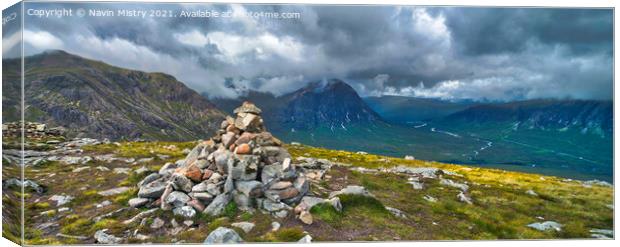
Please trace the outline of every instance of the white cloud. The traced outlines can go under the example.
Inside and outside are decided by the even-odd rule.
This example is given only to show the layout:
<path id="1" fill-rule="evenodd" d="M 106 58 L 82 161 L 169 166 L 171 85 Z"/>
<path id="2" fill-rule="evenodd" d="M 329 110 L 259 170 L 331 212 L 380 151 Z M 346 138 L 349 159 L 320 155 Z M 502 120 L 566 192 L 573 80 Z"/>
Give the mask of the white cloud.
<path id="1" fill-rule="evenodd" d="M 26 29 L 23 33 L 24 42 L 33 46 L 38 49 L 63 49 L 63 41 L 58 38 L 50 33 L 45 31 L 34 31 Z"/>
<path id="2" fill-rule="evenodd" d="M 276 36 L 270 33 L 264 33 L 257 36 L 243 36 L 222 32 L 211 32 L 206 35 L 208 42 L 217 46 L 221 54 L 218 58 L 225 62 L 232 64 L 239 64 L 245 62 L 249 55 L 253 55 L 260 60 L 266 60 L 275 56 L 282 59 L 297 62 L 302 61 L 305 47 L 290 36 Z"/>
<path id="3" fill-rule="evenodd" d="M 175 39 L 181 43 L 186 45 L 198 47 L 202 47 L 206 45 L 209 41 L 207 37 L 197 30 L 195 30 L 185 33 L 180 33 L 174 34 Z"/>
<path id="4" fill-rule="evenodd" d="M 20 43 L 21 39 L 21 32 L 17 31 L 9 36 L 10 37 L 4 38 L 2 40 L 2 50 L 3 54 L 6 54 L 17 45 Z"/>

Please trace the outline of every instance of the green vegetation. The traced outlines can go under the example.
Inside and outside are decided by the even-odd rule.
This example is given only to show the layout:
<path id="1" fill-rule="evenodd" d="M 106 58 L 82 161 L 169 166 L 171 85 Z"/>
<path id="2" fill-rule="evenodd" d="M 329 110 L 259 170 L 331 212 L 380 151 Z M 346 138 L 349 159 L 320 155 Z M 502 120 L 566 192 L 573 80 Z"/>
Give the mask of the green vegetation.
<path id="1" fill-rule="evenodd" d="M 140 233 L 150 236 L 149 243 L 170 243 L 173 239 L 199 244 L 212 231 L 221 226 L 230 227 L 233 222 L 247 221 L 255 224 L 254 229 L 248 233 L 235 229 L 246 242 L 296 242 L 308 232 L 316 241 L 433 240 L 588 238 L 590 229 L 613 229 L 613 210 L 607 206 L 613 203 L 612 188 L 595 185 L 589 188 L 578 182 L 556 177 L 417 160 L 410 160 L 374 155 L 363 155 L 350 152 L 302 146 L 287 146 L 294 159 L 301 156 L 327 159 L 334 162 L 372 169 L 393 167 L 401 165 L 415 167 L 437 167 L 456 175 L 443 175 L 444 178 L 469 185 L 468 195 L 474 200 L 472 205 L 458 201 L 458 189 L 440 184 L 438 179 L 421 179 L 425 189 L 415 190 L 408 184 L 406 175 L 390 173 L 362 173 L 343 166 L 333 166 L 324 180 L 311 183 L 311 192 L 321 197 L 327 197 L 329 191 L 339 190 L 347 185 L 363 185 L 375 196 L 341 195 L 342 212 L 338 212 L 330 204 L 319 204 L 312 208 L 314 224 L 306 225 L 292 216 L 284 219 L 278 219 L 259 211 L 243 213 L 233 201 L 225 207 L 222 217 L 213 217 L 199 212 L 192 220 L 198 225 L 174 235 L 165 234 L 163 229 L 156 230 L 148 227 L 156 216 L 165 221 L 165 229 L 171 229 L 170 222 L 173 218 L 180 224 L 186 220 L 167 211 L 158 210 L 147 221 L 146 227 L 136 223 L 128 225 L 121 224 L 146 208 L 127 210 L 95 222 L 93 217 L 127 207 L 127 200 L 137 195 L 135 184 L 147 174 L 118 174 L 113 172 L 114 167 L 128 167 L 126 163 L 93 161 L 89 166 L 107 166 L 111 171 L 90 170 L 73 174 L 74 166 L 53 162 L 25 170 L 26 176 L 49 188 L 43 196 L 30 191 L 24 195 L 10 188 L 3 199 L 3 205 L 17 206 L 17 198 L 24 196 L 27 207 L 25 236 L 27 244 L 62 244 L 85 243 L 81 240 L 55 237 L 57 232 L 73 235 L 91 236 L 98 230 L 106 228 L 111 235 L 122 236 L 125 231 L 139 229 Z M 85 147 L 88 155 L 113 153 L 118 156 L 150 158 L 162 154 L 171 156 L 163 160 L 157 158 L 142 164 L 155 172 L 162 164 L 184 157 L 183 149 L 192 148 L 196 142 L 124 142 L 120 145 L 106 144 Z M 530 228 L 526 225 L 546 220 L 552 220 L 564 225 L 561 232 L 541 232 Z M 55 204 L 48 201 L 49 195 L 73 195 L 73 200 L 66 206 L 72 210 L 60 212 Z M 120 186 L 132 187 L 127 192 L 107 197 L 100 196 L 97 192 Z M 58 231 L 49 233 L 35 229 L 37 225 L 52 221 L 59 223 Z M 13 240 L 19 240 L 19 228 L 4 227 L 3 235 Z M 385 207 L 400 209 L 407 217 L 403 219 L 390 213 Z M 113 204 L 99 210 L 94 206 L 106 199 Z M 13 166 L 5 166 L 2 171 L 10 174 L 20 172 Z M 271 224 L 275 220 L 283 226 L 277 231 L 271 231 Z M 140 243 L 145 241 L 131 238 L 128 243 Z M 434 197 L 436 202 L 426 201 L 425 196 Z M 526 194 L 526 190 L 534 190 L 537 195 Z"/>

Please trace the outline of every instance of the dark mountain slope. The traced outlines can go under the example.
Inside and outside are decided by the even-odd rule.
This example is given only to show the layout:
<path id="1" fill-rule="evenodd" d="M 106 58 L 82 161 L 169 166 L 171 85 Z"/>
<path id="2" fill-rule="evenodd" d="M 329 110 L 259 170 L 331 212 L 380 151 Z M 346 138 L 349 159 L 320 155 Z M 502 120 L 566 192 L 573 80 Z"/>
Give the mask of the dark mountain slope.
<path id="1" fill-rule="evenodd" d="M 584 133 L 590 132 L 599 134 L 603 133 L 608 134 L 612 132 L 613 128 L 613 105 L 612 101 L 579 100 L 531 100 L 527 101 L 493 104 L 486 104 L 474 106 L 462 111 L 450 115 L 441 121 L 452 122 L 458 121 L 477 124 L 484 123 L 490 123 L 511 122 L 515 124 L 515 128 L 559 129 L 569 129 L 578 130 Z"/>
<path id="2" fill-rule="evenodd" d="M 359 96 L 353 88 L 338 78 L 324 81 L 312 82 L 306 86 L 293 92 L 276 97 L 272 94 L 252 91 L 237 99 L 214 99 L 215 104 L 221 109 L 231 112 L 234 107 L 247 100 L 253 102 L 263 109 L 265 120 L 275 133 L 312 130 L 322 127 L 334 130 L 339 129 L 345 130 L 349 125 L 365 125 L 383 121 L 380 116 L 369 107 Z"/>
<path id="3" fill-rule="evenodd" d="M 97 61 L 90 60 L 61 51 L 51 51 L 25 58 L 25 74 L 26 120 L 47 123 L 54 126 L 65 126 L 71 135 L 116 139 L 134 139 L 138 138 L 164 140 L 188 140 L 208 137 L 214 133 L 225 114 L 218 110 L 212 103 L 171 76 L 160 73 L 147 73 L 119 68 Z M 19 66 L 19 60 L 3 61 L 3 69 L 8 70 Z M 4 93 L 3 100 L 11 102 L 19 98 L 19 92 Z M 19 119 L 13 115 L 9 112 L 2 115 L 7 119 Z M 19 83 L 19 80 L 6 78 L 9 83 Z"/>

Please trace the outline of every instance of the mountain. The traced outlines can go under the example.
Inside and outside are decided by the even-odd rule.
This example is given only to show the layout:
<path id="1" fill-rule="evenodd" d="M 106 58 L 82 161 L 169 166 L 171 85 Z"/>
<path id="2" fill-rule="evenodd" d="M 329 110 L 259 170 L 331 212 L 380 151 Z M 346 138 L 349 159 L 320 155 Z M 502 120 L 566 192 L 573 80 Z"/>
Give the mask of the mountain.
<path id="1" fill-rule="evenodd" d="M 511 122 L 515 128 L 546 129 L 555 129 L 563 131 L 569 130 L 577 130 L 583 133 L 592 133 L 600 135 L 606 135 L 612 133 L 613 129 L 613 101 L 584 100 L 530 100 L 506 103 L 482 104 L 473 106 L 445 117 L 442 121 L 449 122 L 466 122 L 472 124 Z"/>
<path id="2" fill-rule="evenodd" d="M 613 140 L 610 132 L 613 117 L 611 102 L 568 100 L 535 100 L 505 103 L 450 102 L 430 99 L 421 99 L 391 96 L 361 99 L 353 89 L 340 80 L 314 82 L 294 92 L 280 96 L 267 93 L 249 92 L 241 98 L 232 100 L 213 100 L 218 107 L 231 111 L 237 105 L 246 100 L 254 102 L 263 109 L 263 116 L 271 131 L 286 142 L 295 142 L 338 150 L 363 151 L 376 154 L 400 157 L 411 155 L 419 159 L 480 166 L 547 174 L 576 178 L 601 179 L 610 182 L 613 172 Z"/>
<path id="3" fill-rule="evenodd" d="M 43 122 L 53 126 L 62 126 L 68 129 L 70 135 L 115 139 L 190 140 L 212 136 L 225 115 L 212 103 L 171 76 L 163 73 L 149 73 L 116 67 L 97 61 L 87 59 L 61 51 L 49 51 L 25 58 L 25 121 Z M 3 118 L 7 121 L 20 120 L 19 111 L 14 109 L 19 101 L 19 73 L 5 73 L 2 80 L 11 85 L 3 85 L 4 89 L 3 100 L 8 111 L 3 110 Z M 3 60 L 3 71 L 19 71 L 20 59 Z"/>
<path id="4" fill-rule="evenodd" d="M 279 133 L 314 130 L 318 128 L 325 127 L 334 131 L 339 129 L 344 130 L 353 125 L 365 125 L 383 122 L 382 118 L 373 110 L 366 103 L 351 86 L 339 79 L 332 79 L 312 82 L 304 87 L 293 92 L 276 97 L 273 94 L 253 91 L 249 91 L 237 99 L 213 99 L 214 103 L 219 108 L 231 113 L 233 108 L 246 100 L 256 103 L 264 112 L 264 118 L 274 132 Z"/>
<path id="5" fill-rule="evenodd" d="M 469 107 L 476 104 L 472 102 L 455 102 L 426 98 L 420 98 L 401 96 L 382 96 L 378 97 L 368 97 L 364 98 L 365 102 L 375 111 L 387 121 L 400 124 L 409 124 L 428 120 L 446 116 L 468 108 Z"/>

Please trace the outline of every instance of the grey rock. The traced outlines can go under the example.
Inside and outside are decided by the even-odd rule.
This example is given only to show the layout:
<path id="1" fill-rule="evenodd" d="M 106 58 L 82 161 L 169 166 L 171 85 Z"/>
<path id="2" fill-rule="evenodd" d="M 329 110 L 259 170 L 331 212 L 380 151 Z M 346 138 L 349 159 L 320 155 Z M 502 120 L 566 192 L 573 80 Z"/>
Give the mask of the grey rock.
<path id="1" fill-rule="evenodd" d="M 192 187 L 191 192 L 204 192 L 208 191 L 208 183 L 205 181 L 202 182 L 197 184 Z"/>
<path id="2" fill-rule="evenodd" d="M 368 196 L 372 197 L 373 196 L 367 189 L 362 186 L 352 185 L 350 185 L 346 187 L 339 191 L 335 191 L 331 193 L 330 192 L 329 198 L 332 198 L 339 195 L 346 194 L 350 194 Z"/>
<path id="3" fill-rule="evenodd" d="M 163 176 L 168 176 L 172 174 L 177 167 L 178 167 L 176 163 L 169 163 L 171 162 L 164 164 L 165 165 L 161 167 L 158 173 L 159 174 Z"/>
<path id="4" fill-rule="evenodd" d="M 311 243 L 312 239 L 313 238 L 309 235 L 305 235 L 304 237 L 297 241 L 297 243 Z"/>
<path id="5" fill-rule="evenodd" d="M 130 168 L 114 168 L 113 171 L 116 174 L 129 174 L 131 170 Z"/>
<path id="6" fill-rule="evenodd" d="M 228 172 L 228 160 L 232 157 L 232 153 L 228 150 L 218 149 L 213 154 L 215 164 L 217 168 L 220 173 L 224 173 Z"/>
<path id="7" fill-rule="evenodd" d="M 225 193 L 217 196 L 213 200 L 207 207 L 204 211 L 204 213 L 214 216 L 220 215 L 223 211 L 224 207 L 232 200 L 231 196 L 229 193 Z"/>
<path id="8" fill-rule="evenodd" d="M 242 229 L 245 233 L 249 233 L 255 226 L 255 224 L 250 222 L 235 222 L 237 223 L 232 223 L 231 226 L 236 227 Z"/>
<path id="9" fill-rule="evenodd" d="M 145 178 L 138 183 L 138 187 L 142 187 L 143 185 L 148 184 L 160 178 L 161 176 L 161 175 L 157 173 L 154 173 L 147 175 Z"/>
<path id="10" fill-rule="evenodd" d="M 404 218 L 406 219 L 407 217 L 405 213 L 400 210 L 395 208 L 389 207 L 386 206 L 385 208 L 391 213 L 396 216 L 400 218 Z"/>
<path id="11" fill-rule="evenodd" d="M 225 148 L 227 148 L 231 145 L 236 141 L 235 135 L 236 134 L 232 132 L 228 132 L 223 135 L 222 136 L 222 144 L 223 144 Z"/>
<path id="12" fill-rule="evenodd" d="M 4 180 L 3 183 L 3 188 L 7 188 L 11 186 L 30 188 L 40 194 L 45 192 L 45 188 L 34 181 L 32 180 L 27 179 L 23 180 L 14 178 L 9 178 L 11 179 Z"/>
<path id="13" fill-rule="evenodd" d="M 97 231 L 94 235 L 94 237 L 97 243 L 104 244 L 120 244 L 123 240 L 123 239 L 110 234 L 108 234 L 105 232 L 109 229 L 104 229 Z"/>
<path id="14" fill-rule="evenodd" d="M 283 210 L 289 210 L 292 208 L 286 204 L 281 202 L 277 202 L 267 199 L 265 200 L 264 200 L 262 204 L 262 208 L 270 212 L 273 212 Z"/>
<path id="15" fill-rule="evenodd" d="M 288 212 L 290 211 L 284 210 L 279 210 L 281 211 L 277 211 L 272 213 L 273 215 L 274 216 L 278 218 L 286 218 L 288 216 Z"/>
<path id="16" fill-rule="evenodd" d="M 133 198 L 128 201 L 129 206 L 132 207 L 136 208 L 139 207 L 146 205 L 150 200 L 146 198 Z"/>
<path id="17" fill-rule="evenodd" d="M 158 229 L 164 226 L 165 222 L 161 219 L 157 217 L 158 218 L 155 218 L 150 226 L 151 229 Z"/>
<path id="18" fill-rule="evenodd" d="M 193 218 L 196 214 L 196 212 L 193 207 L 189 206 L 184 206 L 180 207 L 177 207 L 173 209 L 173 213 L 174 215 L 178 215 L 187 218 Z"/>
<path id="19" fill-rule="evenodd" d="M 190 197 L 193 198 L 194 198 L 203 202 L 211 202 L 213 199 L 213 195 L 210 194 L 205 192 L 200 192 L 196 193 L 192 192 L 191 194 L 190 192 Z"/>
<path id="20" fill-rule="evenodd" d="M 425 195 L 424 198 L 426 201 L 433 202 L 433 203 L 438 201 L 437 200 L 437 199 L 429 195 Z"/>
<path id="21" fill-rule="evenodd" d="M 452 187 L 459 189 L 464 192 L 467 192 L 469 186 L 463 183 L 459 183 L 452 181 L 454 180 L 446 179 L 441 179 L 440 182 L 440 184 Z"/>
<path id="22" fill-rule="evenodd" d="M 465 194 L 465 193 L 461 191 L 457 196 L 457 199 L 462 202 L 464 202 L 468 204 L 472 204 L 473 203 L 471 198 Z"/>
<path id="23" fill-rule="evenodd" d="M 207 192 L 212 195 L 218 195 L 222 193 L 221 188 L 222 190 L 221 186 L 219 186 L 216 184 L 207 184 L 206 189 Z"/>
<path id="24" fill-rule="evenodd" d="M 272 228 L 271 231 L 278 231 L 280 229 L 281 225 L 279 222 L 275 222 L 275 221 L 271 223 Z"/>
<path id="25" fill-rule="evenodd" d="M 246 195 L 236 190 L 232 192 L 234 202 L 235 202 L 240 210 L 248 211 L 252 207 L 250 198 Z"/>
<path id="26" fill-rule="evenodd" d="M 243 242 L 243 239 L 233 230 L 229 228 L 223 227 L 218 227 L 218 228 L 211 232 L 207 237 L 204 242 L 204 244 L 232 244 L 239 243 Z"/>
<path id="27" fill-rule="evenodd" d="M 235 184 L 235 188 L 239 191 L 244 194 L 248 197 L 254 197 L 259 196 L 263 193 L 261 191 L 262 187 L 262 183 L 258 181 L 254 180 L 250 180 L 252 181 L 236 181 Z"/>
<path id="28" fill-rule="evenodd" d="M 420 176 L 424 178 L 430 178 L 434 179 L 438 177 L 438 175 L 442 174 L 443 172 L 442 170 L 437 168 L 431 167 L 415 167 L 399 166 L 391 169 L 392 172 L 412 175 L 416 175 Z"/>
<path id="29" fill-rule="evenodd" d="M 91 168 L 87 166 L 83 166 L 85 167 L 79 167 L 72 170 L 73 173 L 77 173 L 88 170 Z"/>
<path id="30" fill-rule="evenodd" d="M 191 192 L 193 186 L 193 182 L 188 178 L 180 174 L 176 173 L 174 173 L 171 178 L 171 183 L 172 181 L 173 187 L 177 190 L 181 190 L 187 192 Z"/>
<path id="31" fill-rule="evenodd" d="M 268 184 L 275 179 L 282 176 L 281 175 L 281 165 L 276 163 L 277 164 L 268 165 L 263 167 L 261 174 L 261 181 L 266 184 Z"/>
<path id="32" fill-rule="evenodd" d="M 184 193 L 182 192 L 177 191 L 173 191 L 165 198 L 165 202 L 174 206 L 175 207 L 181 207 L 185 205 L 190 199 L 190 197 Z"/>
<path id="33" fill-rule="evenodd" d="M 613 239 L 614 237 L 614 231 L 610 229 L 591 229 L 589 232 L 591 233 L 591 237 L 598 239 Z"/>
<path id="34" fill-rule="evenodd" d="M 72 201 L 74 197 L 67 195 L 54 195 L 48 199 L 56 202 L 57 206 L 60 206 L 68 203 Z"/>
<path id="35" fill-rule="evenodd" d="M 150 171 L 147 167 L 143 166 L 139 168 L 134 171 L 137 174 L 142 174 Z"/>
<path id="36" fill-rule="evenodd" d="M 554 230 L 559 232 L 560 231 L 561 231 L 562 226 L 563 225 L 553 221 L 546 221 L 544 222 L 538 222 L 527 225 L 528 227 L 533 228 L 540 231 Z"/>
<path id="37" fill-rule="evenodd" d="M 141 186 L 138 193 L 138 196 L 144 198 L 160 198 L 163 193 L 167 184 L 167 183 L 162 180 L 157 180 L 148 184 Z"/>
<path id="38" fill-rule="evenodd" d="M 232 179 L 239 180 L 254 180 L 257 178 L 258 166 L 257 164 L 259 163 L 258 156 L 252 155 L 241 155 L 238 161 L 233 163 L 234 165 L 231 172 L 232 176 Z M 232 162 L 229 162 L 229 167 Z"/>
<path id="39" fill-rule="evenodd" d="M 532 196 L 538 196 L 538 194 L 534 191 L 530 189 L 529 191 L 528 189 L 525 193 Z"/>
<path id="40" fill-rule="evenodd" d="M 325 200 L 325 202 L 331 205 L 336 211 L 341 212 L 342 212 L 342 205 L 339 197 L 333 197 L 333 198 Z"/>
<path id="41" fill-rule="evenodd" d="M 119 188 L 114 188 L 102 191 L 96 193 L 102 196 L 108 196 L 120 194 L 126 192 L 130 190 L 130 188 L 128 187 L 117 187 Z"/>

